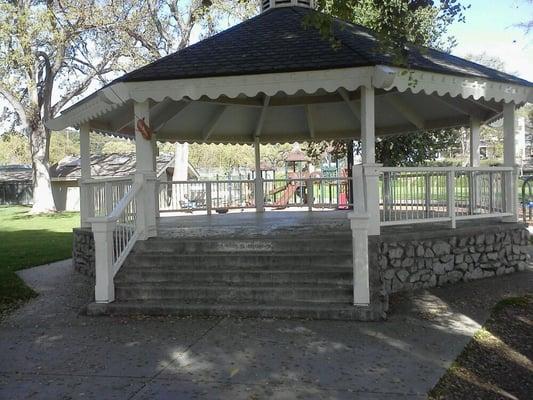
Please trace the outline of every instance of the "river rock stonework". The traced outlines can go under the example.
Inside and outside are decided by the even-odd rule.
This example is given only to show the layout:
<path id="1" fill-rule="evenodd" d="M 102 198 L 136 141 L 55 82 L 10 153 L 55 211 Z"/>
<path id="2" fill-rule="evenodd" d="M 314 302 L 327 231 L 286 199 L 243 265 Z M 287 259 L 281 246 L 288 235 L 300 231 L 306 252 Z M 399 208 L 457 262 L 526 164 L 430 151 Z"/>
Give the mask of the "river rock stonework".
<path id="1" fill-rule="evenodd" d="M 529 233 L 521 224 L 499 224 L 501 225 L 480 227 L 476 230 L 471 228 L 454 232 L 449 230 L 428 235 L 422 232 L 418 235 L 410 233 L 404 239 L 401 234 L 390 237 L 384 236 L 379 238 L 374 248 L 377 253 L 377 263 L 384 289 L 387 293 L 391 293 L 445 285 L 459 282 L 504 275 L 525 269 L 528 256 Z M 453 232 L 453 236 L 446 236 Z"/>
<path id="2" fill-rule="evenodd" d="M 95 278 L 95 259 L 94 240 L 92 232 L 90 229 L 77 228 L 73 230 L 73 265 L 75 270 L 87 276 Z"/>

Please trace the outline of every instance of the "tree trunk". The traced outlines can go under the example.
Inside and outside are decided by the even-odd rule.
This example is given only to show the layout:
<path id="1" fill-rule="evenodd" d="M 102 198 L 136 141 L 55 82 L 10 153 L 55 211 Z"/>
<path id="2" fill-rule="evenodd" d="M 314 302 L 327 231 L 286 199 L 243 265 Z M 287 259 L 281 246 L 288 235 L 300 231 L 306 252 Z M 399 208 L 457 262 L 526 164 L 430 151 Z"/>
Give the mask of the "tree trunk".
<path id="1" fill-rule="evenodd" d="M 53 197 L 51 185 L 51 181 L 49 171 L 49 156 L 50 134 L 39 117 L 35 117 L 29 125 L 30 147 L 32 160 L 33 176 L 33 205 L 31 213 L 48 213 L 56 211 L 55 203 Z"/>

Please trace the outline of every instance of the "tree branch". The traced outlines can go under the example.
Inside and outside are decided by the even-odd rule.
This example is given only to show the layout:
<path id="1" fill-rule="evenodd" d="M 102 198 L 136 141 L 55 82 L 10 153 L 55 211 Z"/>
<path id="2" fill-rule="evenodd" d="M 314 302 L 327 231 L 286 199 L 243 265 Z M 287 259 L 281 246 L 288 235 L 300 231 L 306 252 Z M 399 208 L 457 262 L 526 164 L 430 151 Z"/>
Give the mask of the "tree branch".
<path id="1" fill-rule="evenodd" d="M 22 124 L 22 129 L 27 129 L 28 125 L 28 117 L 25 109 L 23 105 L 17 98 L 15 94 L 13 93 L 6 87 L 0 82 L 0 93 L 8 102 L 13 108 L 18 115 L 20 120 Z"/>

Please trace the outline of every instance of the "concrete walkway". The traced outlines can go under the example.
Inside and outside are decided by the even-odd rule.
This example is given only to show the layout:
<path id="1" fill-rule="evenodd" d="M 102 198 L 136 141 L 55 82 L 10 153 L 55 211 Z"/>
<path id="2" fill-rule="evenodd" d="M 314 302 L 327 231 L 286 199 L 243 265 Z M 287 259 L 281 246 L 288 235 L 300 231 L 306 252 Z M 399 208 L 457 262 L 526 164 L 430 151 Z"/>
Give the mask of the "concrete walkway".
<path id="1" fill-rule="evenodd" d="M 0 324 L 0 399 L 7 399 L 335 399 L 423 399 L 487 317 L 490 308 L 500 297 L 532 291 L 533 271 L 441 289 L 426 291 L 393 299 L 393 311 L 388 322 L 378 323 L 212 319 L 198 320 L 166 318 L 89 318 L 80 313 L 91 297 L 92 288 L 87 280 L 74 272 L 68 261 L 26 270 L 20 273 L 23 279 L 41 294 Z"/>

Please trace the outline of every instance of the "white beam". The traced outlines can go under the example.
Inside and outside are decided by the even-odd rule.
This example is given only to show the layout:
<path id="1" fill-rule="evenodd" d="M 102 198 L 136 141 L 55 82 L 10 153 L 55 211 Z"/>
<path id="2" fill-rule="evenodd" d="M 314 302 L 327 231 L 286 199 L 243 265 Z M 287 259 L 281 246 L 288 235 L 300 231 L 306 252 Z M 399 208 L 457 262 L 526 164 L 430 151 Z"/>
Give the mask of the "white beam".
<path id="1" fill-rule="evenodd" d="M 145 139 L 142 135 L 138 127 L 138 121 L 143 120 L 146 125 L 150 128 L 150 107 L 148 101 L 144 102 L 134 102 L 134 119 L 136 146 L 136 181 L 143 184 L 143 188 L 139 195 L 137 202 L 137 208 L 138 220 L 141 231 L 141 240 L 156 236 L 157 232 L 156 215 L 157 213 L 156 200 L 157 195 L 156 186 L 155 150 L 156 142 L 155 135 L 149 140 Z"/>
<path id="2" fill-rule="evenodd" d="M 405 118 L 411 123 L 419 129 L 423 129 L 425 126 L 425 122 L 412 107 L 405 103 L 400 97 L 396 96 L 389 96 L 385 97 L 386 101 L 391 105 Z"/>
<path id="3" fill-rule="evenodd" d="M 206 141 L 209 139 L 216 129 L 223 115 L 227 110 L 229 106 L 220 106 L 216 111 L 212 118 L 204 128 L 202 134 L 203 140 Z"/>
<path id="4" fill-rule="evenodd" d="M 363 164 L 375 164 L 375 96 L 373 88 L 361 87 L 361 132 L 362 152 Z"/>
<path id="5" fill-rule="evenodd" d="M 254 142 L 255 160 L 255 203 L 257 212 L 265 212 L 264 203 L 264 195 L 262 174 L 261 167 L 261 163 L 260 144 L 259 137 L 256 137 Z"/>
<path id="6" fill-rule="evenodd" d="M 311 105 L 306 105 L 305 108 L 307 123 L 309 131 L 310 139 L 314 139 L 316 135 L 315 132 L 315 126 L 313 116 L 313 110 Z"/>
<path id="7" fill-rule="evenodd" d="M 256 138 L 260 137 L 263 128 L 267 113 L 271 98 L 269 97 L 271 96 L 265 96 L 263 103 L 263 104 L 260 115 L 257 122 L 256 128 L 254 134 L 254 138 Z"/>
<path id="8" fill-rule="evenodd" d="M 478 105 L 474 103 L 458 98 L 445 97 L 437 95 L 431 96 L 436 100 L 445 105 L 446 107 L 462 114 L 470 116 L 482 121 L 486 120 L 486 113 L 479 109 L 481 108 L 485 109 L 482 105 Z"/>
<path id="9" fill-rule="evenodd" d="M 359 190 L 363 191 L 365 198 L 365 207 L 369 218 L 368 235 L 380 235 L 380 229 L 379 190 L 379 174 L 376 168 L 375 145 L 375 95 L 374 88 L 361 87 L 361 128 L 362 154 L 364 174 L 364 187 L 354 187 L 354 191 Z"/>
<path id="10" fill-rule="evenodd" d="M 350 98 L 349 92 L 345 89 L 341 87 L 341 88 L 338 89 L 339 96 L 340 95 L 354 116 L 360 121 L 361 121 L 361 113 L 360 111 L 355 104 Z"/>
<path id="11" fill-rule="evenodd" d="M 94 211 L 93 194 L 90 186 L 84 182 L 91 179 L 91 165 L 90 142 L 90 127 L 88 123 L 85 123 L 80 126 L 80 165 L 81 171 L 80 194 L 80 211 L 81 227 L 89 227 L 92 225 L 86 221 L 94 215 Z"/>
<path id="12" fill-rule="evenodd" d="M 506 219 L 507 222 L 518 222 L 518 199 L 516 161 L 516 128 L 515 113 L 516 107 L 514 103 L 505 103 L 503 115 L 504 119 L 503 125 L 504 129 L 504 166 L 515 168 L 514 172 L 505 176 L 505 194 L 506 212 L 513 214 L 513 216 Z"/>
<path id="13" fill-rule="evenodd" d="M 504 119 L 504 166 L 514 167 L 516 164 L 516 156 L 515 119 L 515 103 L 506 103 L 504 106 L 504 111 L 503 115 Z"/>
<path id="14" fill-rule="evenodd" d="M 472 117 L 470 122 L 470 165 L 473 167 L 478 167 L 480 164 L 480 132 L 481 122 L 478 118 Z"/>
<path id="15" fill-rule="evenodd" d="M 173 104 L 164 110 L 158 115 L 154 117 L 153 121 L 154 131 L 156 133 L 164 127 L 165 127 L 168 122 L 176 117 L 180 114 L 190 105 L 190 101 L 183 101 L 177 104 Z"/>

